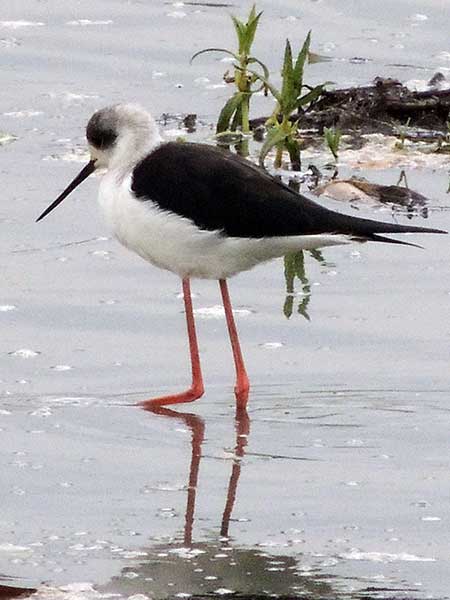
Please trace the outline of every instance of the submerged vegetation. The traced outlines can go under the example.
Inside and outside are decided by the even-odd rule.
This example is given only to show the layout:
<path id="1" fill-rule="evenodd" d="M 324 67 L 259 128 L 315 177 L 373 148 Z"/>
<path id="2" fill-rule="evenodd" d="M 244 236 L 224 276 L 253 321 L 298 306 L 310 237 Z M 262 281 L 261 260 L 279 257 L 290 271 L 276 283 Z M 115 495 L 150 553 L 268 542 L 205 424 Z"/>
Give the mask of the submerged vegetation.
<path id="1" fill-rule="evenodd" d="M 284 273 L 286 289 L 286 296 L 283 307 L 283 313 L 288 320 L 293 314 L 295 297 L 299 297 L 297 309 L 297 313 L 303 317 L 308 321 L 310 320 L 308 309 L 311 298 L 311 284 L 306 272 L 305 261 L 305 256 L 309 255 L 323 267 L 328 267 L 333 266 L 326 262 L 320 250 L 315 249 L 308 251 L 301 251 L 289 254 L 284 257 Z M 295 287 L 296 280 L 300 281 L 301 290 L 296 292 Z"/>

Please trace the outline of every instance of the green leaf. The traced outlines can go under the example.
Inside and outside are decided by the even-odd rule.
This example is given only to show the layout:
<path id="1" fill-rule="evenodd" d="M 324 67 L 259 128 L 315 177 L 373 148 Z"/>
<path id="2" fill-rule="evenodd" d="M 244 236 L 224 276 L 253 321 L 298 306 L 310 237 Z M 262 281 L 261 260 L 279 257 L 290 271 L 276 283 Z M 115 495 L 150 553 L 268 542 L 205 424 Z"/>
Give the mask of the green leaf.
<path id="1" fill-rule="evenodd" d="M 243 128 L 243 111 L 242 111 L 244 99 L 242 101 L 237 107 L 230 127 L 232 131 L 234 131 L 239 127 Z"/>
<path id="2" fill-rule="evenodd" d="M 210 52 L 220 52 L 233 56 L 238 62 L 239 58 L 235 53 L 234 53 L 226 49 L 220 48 L 208 48 L 200 50 L 193 55 L 192 56 L 190 60 L 190 64 L 192 63 L 195 58 L 202 54 Z"/>
<path id="3" fill-rule="evenodd" d="M 281 92 L 282 102 L 286 107 L 292 103 L 294 91 L 294 80 L 292 52 L 291 46 L 288 38 L 286 41 L 283 64 L 281 75 L 282 75 L 282 85 Z"/>
<path id="4" fill-rule="evenodd" d="M 264 77 L 267 81 L 269 79 L 270 73 L 268 68 L 263 62 L 256 58 L 252 56 L 251 55 L 248 59 L 248 64 L 257 64 L 263 69 Z"/>
<path id="5" fill-rule="evenodd" d="M 298 55 L 294 68 L 294 80 L 299 93 L 300 93 L 303 85 L 303 79 L 304 69 L 305 63 L 308 57 L 311 38 L 311 31 L 309 31 L 306 38 L 304 42 L 301 50 Z"/>
<path id="6" fill-rule="evenodd" d="M 292 316 L 293 310 L 293 306 L 294 298 L 292 294 L 287 294 L 285 300 L 283 307 L 283 312 L 284 316 L 288 319 Z"/>
<path id="7" fill-rule="evenodd" d="M 298 313 L 304 317 L 307 321 L 310 321 L 310 317 L 307 311 L 309 303 L 310 303 L 310 294 L 305 296 L 299 304 L 298 309 Z"/>
<path id="8" fill-rule="evenodd" d="M 312 90 L 303 96 L 298 99 L 296 103 L 296 108 L 301 108 L 299 107 L 305 106 L 313 102 L 319 98 L 323 93 L 325 84 L 321 84 L 312 89 Z"/>
<path id="9" fill-rule="evenodd" d="M 293 128 L 290 134 L 285 141 L 285 146 L 289 154 L 291 164 L 293 171 L 300 171 L 301 169 L 300 147 L 298 141 L 293 137 L 293 133 L 296 133 Z"/>
<path id="10" fill-rule="evenodd" d="M 245 51 L 248 55 L 253 44 L 256 32 L 262 12 L 262 11 L 257 15 L 253 15 L 248 21 L 246 30 L 245 43 Z M 252 12 L 254 12 L 253 10 L 256 6 L 253 6 Z"/>
<path id="11" fill-rule="evenodd" d="M 253 4 L 251 10 L 249 14 L 248 21 L 248 23 L 255 19 L 256 15 L 256 4 Z"/>
<path id="12" fill-rule="evenodd" d="M 220 114 L 218 120 L 216 128 L 216 133 L 221 133 L 230 129 L 230 122 L 233 116 L 236 112 L 241 104 L 245 96 L 244 92 L 236 92 L 226 103 L 222 109 Z"/>
<path id="13" fill-rule="evenodd" d="M 259 158 L 259 162 L 260 166 L 264 168 L 264 162 L 266 157 L 270 150 L 278 144 L 284 141 L 290 133 L 285 131 L 279 126 L 274 126 L 269 130 L 267 134 L 266 139 L 261 149 Z"/>
<path id="14" fill-rule="evenodd" d="M 242 54 L 244 50 L 245 39 L 245 35 L 246 31 L 245 25 L 243 22 L 233 15 L 231 17 L 233 22 L 236 33 L 238 39 L 239 53 Z"/>
<path id="15" fill-rule="evenodd" d="M 338 157 L 339 146 L 340 140 L 342 133 L 339 128 L 328 128 L 324 127 L 324 137 L 329 149 L 333 155 L 336 161 Z"/>
<path id="16" fill-rule="evenodd" d="M 305 269 L 304 252 L 300 251 L 294 255 L 294 270 L 295 274 L 302 283 L 304 285 L 309 283 L 306 274 Z"/>
<path id="17" fill-rule="evenodd" d="M 223 146 L 229 146 L 232 144 L 237 144 L 242 141 L 243 135 L 241 131 L 232 131 L 228 130 L 228 131 L 217 133 L 215 137 L 218 145 Z"/>
<path id="18" fill-rule="evenodd" d="M 281 103 L 282 98 L 279 90 L 269 82 L 268 78 L 255 71 L 251 69 L 247 69 L 247 72 L 253 75 L 267 87 L 275 99 L 280 103 Z"/>
<path id="19" fill-rule="evenodd" d="M 314 249 L 309 251 L 308 251 L 311 257 L 323 266 L 327 266 L 325 259 L 320 249 Z"/>
<path id="20" fill-rule="evenodd" d="M 284 256 L 284 273 L 286 285 L 286 293 L 291 295 L 294 291 L 294 280 L 296 273 L 295 264 L 295 260 L 296 254 L 289 254 Z"/>
<path id="21" fill-rule="evenodd" d="M 294 290 L 295 266 L 295 254 L 289 254 L 284 257 L 284 274 L 286 286 L 286 296 L 283 308 L 283 312 L 285 317 L 289 319 L 292 315 L 293 310 Z"/>

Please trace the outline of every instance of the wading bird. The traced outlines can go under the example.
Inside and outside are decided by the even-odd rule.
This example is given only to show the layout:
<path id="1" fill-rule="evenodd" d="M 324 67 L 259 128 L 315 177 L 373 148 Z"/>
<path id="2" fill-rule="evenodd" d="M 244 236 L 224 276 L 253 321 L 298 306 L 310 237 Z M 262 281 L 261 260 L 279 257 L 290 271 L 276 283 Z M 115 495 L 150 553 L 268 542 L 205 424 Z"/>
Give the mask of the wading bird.
<path id="1" fill-rule="evenodd" d="M 250 162 L 236 155 L 205 144 L 164 142 L 151 115 L 140 107 L 132 104 L 120 104 L 98 110 L 89 120 L 86 133 L 91 159 L 64 191 L 36 220 L 41 220 L 61 202 L 85 179 L 97 169 L 106 169 L 99 187 L 99 203 L 115 236 L 122 244 L 154 265 L 179 275 L 182 280 L 192 371 L 192 385 L 187 391 L 149 400 L 143 403 L 147 408 L 192 401 L 202 396 L 204 391 L 190 290 L 190 278 L 215 279 L 219 282 L 236 370 L 235 394 L 238 410 L 246 407 L 249 390 L 249 381 L 245 368 L 233 315 L 226 279 L 258 264 L 294 251 L 357 242 L 373 241 L 406 244 L 380 235 L 396 233 L 447 233 L 437 229 L 391 224 L 349 216 L 332 211 L 295 192 Z"/>

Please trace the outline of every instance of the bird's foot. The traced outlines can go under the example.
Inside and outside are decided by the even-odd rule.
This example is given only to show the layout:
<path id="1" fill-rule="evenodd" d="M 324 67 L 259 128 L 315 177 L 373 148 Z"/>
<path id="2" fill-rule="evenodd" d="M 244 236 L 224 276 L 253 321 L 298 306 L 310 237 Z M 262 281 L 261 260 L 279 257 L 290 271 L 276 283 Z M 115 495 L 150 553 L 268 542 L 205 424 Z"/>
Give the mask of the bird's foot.
<path id="1" fill-rule="evenodd" d="M 158 397 L 146 400 L 137 404 L 145 410 L 152 411 L 163 406 L 182 403 L 186 403 L 194 401 L 201 397 L 204 393 L 204 389 L 203 384 L 195 384 L 186 391 L 176 394 Z"/>

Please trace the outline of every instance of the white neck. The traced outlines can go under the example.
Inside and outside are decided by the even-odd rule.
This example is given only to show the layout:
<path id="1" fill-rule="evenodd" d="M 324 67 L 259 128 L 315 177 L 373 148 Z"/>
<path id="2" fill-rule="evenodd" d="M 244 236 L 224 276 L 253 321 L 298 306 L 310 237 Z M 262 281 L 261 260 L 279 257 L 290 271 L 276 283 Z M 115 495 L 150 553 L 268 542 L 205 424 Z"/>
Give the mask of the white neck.
<path id="1" fill-rule="evenodd" d="M 152 117 L 148 114 L 148 120 L 138 129 L 124 129 L 117 141 L 114 150 L 109 158 L 108 169 L 125 173 L 131 171 L 134 166 L 163 141 L 156 123 Z"/>

